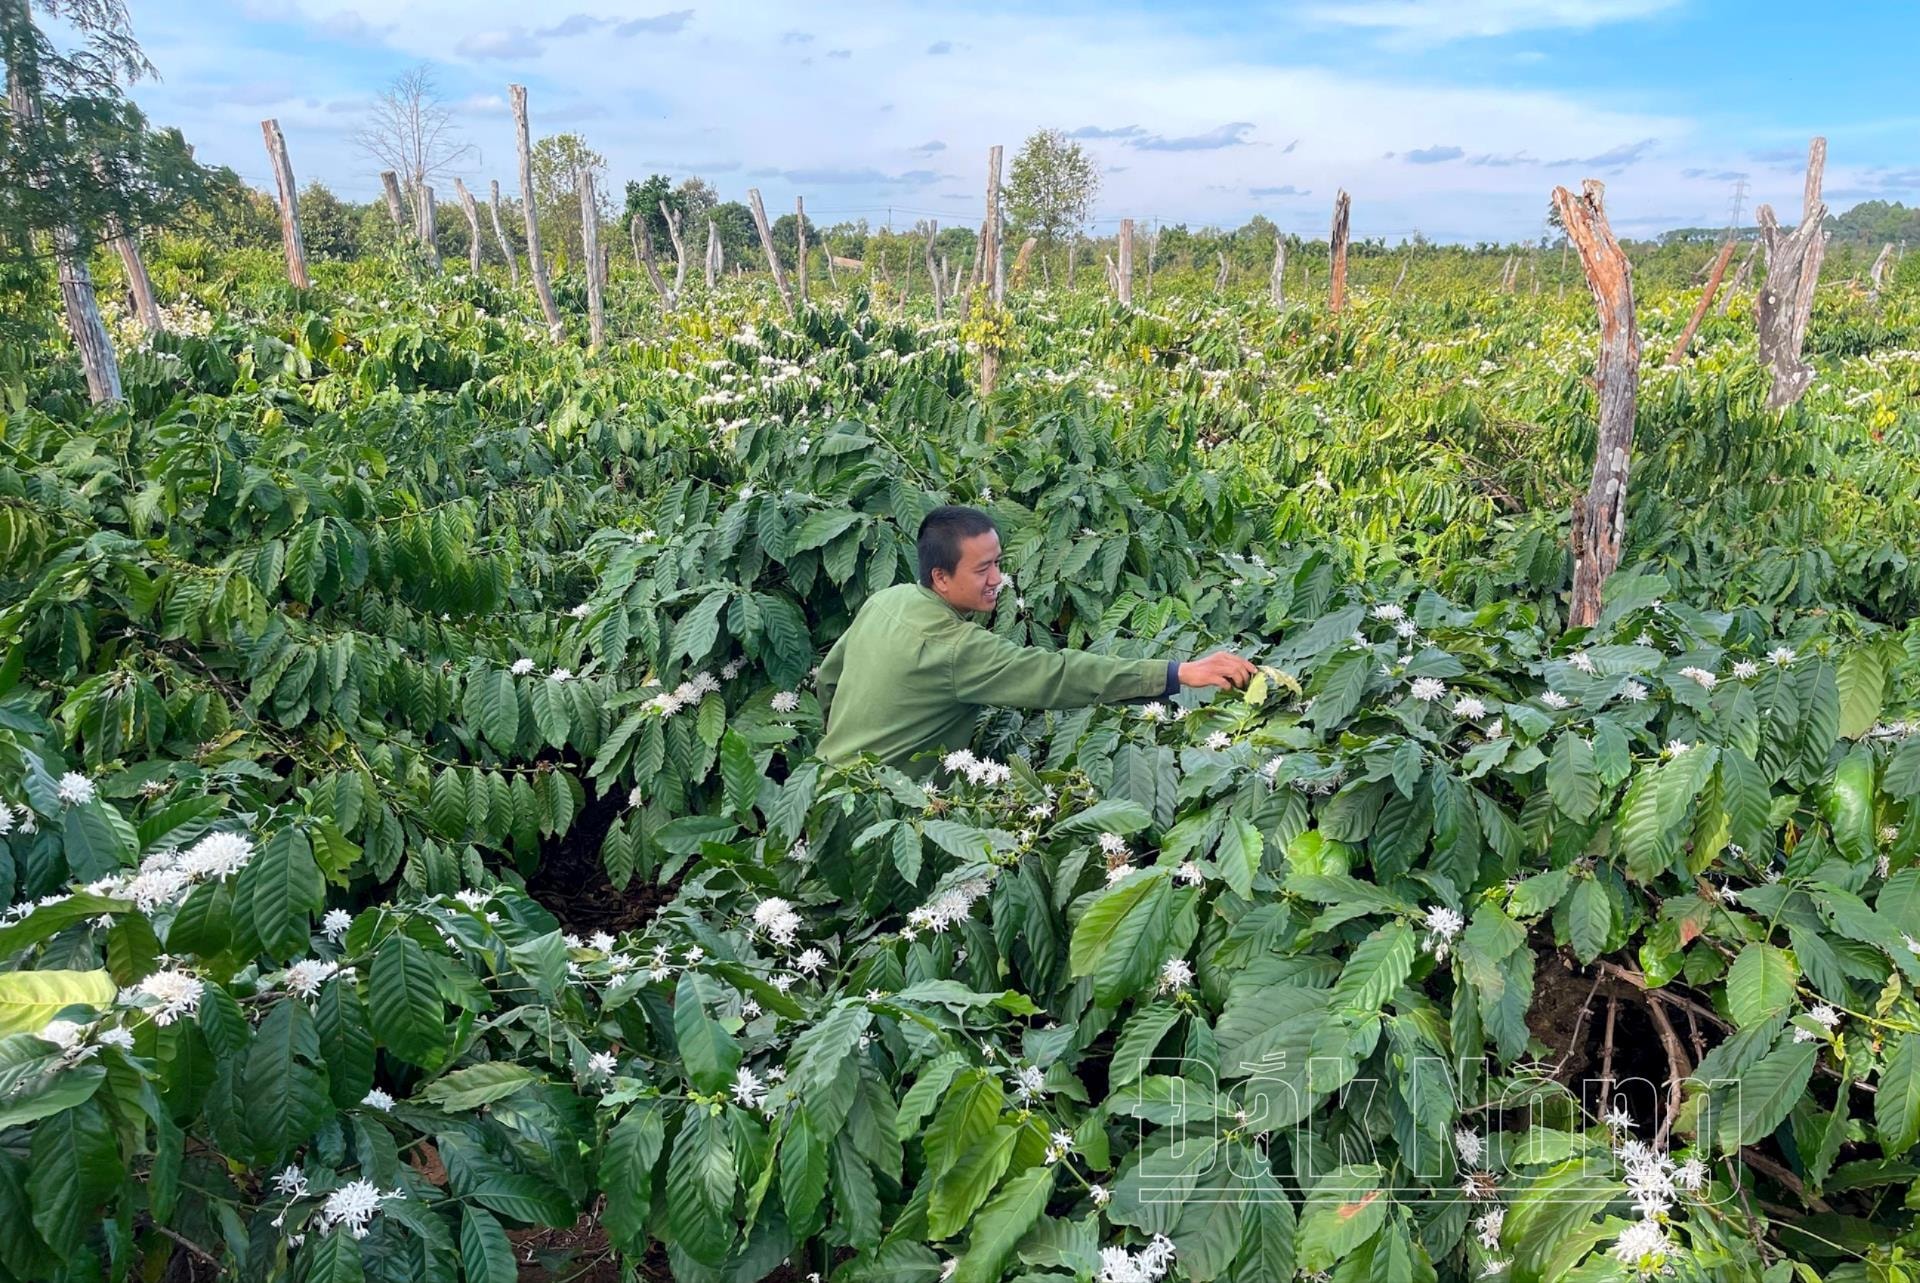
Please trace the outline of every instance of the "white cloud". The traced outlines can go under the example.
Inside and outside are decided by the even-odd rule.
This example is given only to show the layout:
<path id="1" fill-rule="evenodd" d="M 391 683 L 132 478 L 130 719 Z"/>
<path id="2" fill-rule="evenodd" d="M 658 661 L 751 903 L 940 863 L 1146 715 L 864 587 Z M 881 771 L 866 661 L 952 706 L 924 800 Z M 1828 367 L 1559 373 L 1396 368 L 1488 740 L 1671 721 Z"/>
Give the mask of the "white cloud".
<path id="1" fill-rule="evenodd" d="M 1308 7 L 1305 18 L 1326 25 L 1362 28 L 1426 43 L 1439 43 L 1466 37 L 1493 37 L 1516 32 L 1555 29 L 1590 29 L 1598 26 L 1648 17 L 1679 5 L 1683 0 L 1450 0 L 1445 4 L 1424 0 L 1333 0 Z"/>

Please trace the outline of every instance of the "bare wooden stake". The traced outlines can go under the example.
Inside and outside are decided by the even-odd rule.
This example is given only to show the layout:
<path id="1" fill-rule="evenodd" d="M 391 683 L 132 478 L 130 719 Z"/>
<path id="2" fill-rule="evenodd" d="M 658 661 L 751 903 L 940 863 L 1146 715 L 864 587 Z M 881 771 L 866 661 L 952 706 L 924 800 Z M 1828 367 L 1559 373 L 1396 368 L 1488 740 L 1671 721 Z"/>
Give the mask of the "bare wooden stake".
<path id="1" fill-rule="evenodd" d="M 470 229 L 469 263 L 471 272 L 478 274 L 482 268 L 483 256 L 483 241 L 477 203 L 460 178 L 455 177 L 455 187 Z"/>
<path id="2" fill-rule="evenodd" d="M 831 287 L 837 289 L 836 255 L 832 252 L 831 245 L 823 242 L 823 253 Z"/>
<path id="3" fill-rule="evenodd" d="M 426 250 L 429 262 L 436 271 L 440 270 L 441 262 L 437 240 L 437 207 L 434 189 L 430 184 L 421 187 L 420 213 L 421 219 L 420 234 L 422 243 Z"/>
<path id="4" fill-rule="evenodd" d="M 1680 364 L 1697 329 L 1714 299 L 1734 250 L 1734 241 L 1728 240 L 1721 248 L 1711 268 L 1702 296 L 1688 323 L 1667 357 L 1666 362 L 1667 366 L 1676 366 Z"/>
<path id="5" fill-rule="evenodd" d="M 799 301 L 803 306 L 808 301 L 807 278 L 807 250 L 804 203 L 803 197 L 796 196 L 796 287 Z"/>
<path id="6" fill-rule="evenodd" d="M 501 202 L 500 187 L 497 180 L 490 180 L 491 199 L 490 210 L 493 229 L 502 254 L 509 269 L 511 287 L 516 291 L 519 284 L 516 256 L 504 233 L 501 217 Z"/>
<path id="7" fill-rule="evenodd" d="M 1575 564 L 1568 627 L 1589 628 L 1599 619 L 1604 583 L 1619 563 L 1623 538 L 1638 381 L 1639 343 L 1634 317 L 1631 263 L 1610 230 L 1603 203 L 1604 184 L 1588 179 L 1579 198 L 1560 186 L 1552 194 L 1569 239 L 1578 251 L 1600 322 L 1600 343 L 1594 383 L 1598 402 L 1598 433 L 1591 481 L 1585 495 L 1576 501 L 1572 525 L 1572 548 Z"/>
<path id="8" fill-rule="evenodd" d="M 1116 291 L 1121 304 L 1130 306 L 1132 301 L 1132 284 L 1134 253 L 1134 221 L 1130 218 L 1122 218 L 1120 225 L 1118 244 L 1118 261 L 1115 267 L 1116 279 Z"/>
<path id="9" fill-rule="evenodd" d="M 297 210 L 297 190 L 284 137 L 276 119 L 268 119 L 260 123 L 277 185 L 283 243 L 290 281 L 298 288 L 306 289 L 311 287 Z"/>
<path id="10" fill-rule="evenodd" d="M 407 225 L 404 202 L 396 174 L 393 170 L 383 170 L 380 175 L 387 208 L 397 230 L 405 233 Z"/>
<path id="11" fill-rule="evenodd" d="M 1218 252 L 1218 269 L 1215 280 L 1214 289 L 1216 294 L 1223 293 L 1227 284 L 1229 273 L 1229 262 L 1225 252 Z"/>
<path id="12" fill-rule="evenodd" d="M 712 218 L 708 218 L 707 223 L 708 236 L 705 263 L 705 281 L 708 292 L 712 291 L 722 265 L 721 258 L 722 250 L 716 223 Z"/>
<path id="13" fill-rule="evenodd" d="M 1750 244 L 1748 252 L 1726 289 L 1722 291 L 1716 313 L 1724 316 L 1733 297 L 1744 291 L 1750 278 L 1752 266 L 1760 249 L 1760 244 L 1757 238 Z"/>
<path id="14" fill-rule="evenodd" d="M 1337 194 L 1330 234 L 1330 264 L 1329 293 L 1330 310 L 1337 315 L 1344 309 L 1346 296 L 1346 277 L 1350 212 L 1350 197 L 1342 188 Z"/>
<path id="15" fill-rule="evenodd" d="M 997 145 L 990 148 L 985 197 L 986 203 L 984 229 L 981 250 L 982 274 L 981 281 L 988 287 L 990 299 L 997 304 L 1004 300 L 1004 277 L 1001 270 L 1000 205 L 1002 162 L 1003 148 Z"/>
<path id="16" fill-rule="evenodd" d="M 564 324 L 555 304 L 539 239 L 537 210 L 531 172 L 531 149 L 525 87 L 510 83 L 509 90 L 511 107 L 515 123 L 519 160 L 519 174 L 529 271 L 553 341 L 558 341 L 564 335 Z"/>
<path id="17" fill-rule="evenodd" d="M 663 308 L 672 305 L 673 296 L 659 272 L 648 226 L 643 214 L 637 212 L 630 218 L 629 231 L 635 254 L 660 297 Z"/>
<path id="18" fill-rule="evenodd" d="M 660 206 L 663 218 L 667 225 L 671 242 L 676 252 L 676 275 L 672 297 L 677 302 L 684 292 L 688 258 L 686 248 L 680 233 L 679 215 L 666 201 L 662 200 Z"/>
<path id="19" fill-rule="evenodd" d="M 1871 288 L 1868 296 L 1870 300 L 1877 300 L 1884 283 L 1885 273 L 1893 261 L 1894 247 L 1893 242 L 1886 242 L 1870 269 Z"/>
<path id="20" fill-rule="evenodd" d="M 944 306 L 943 275 L 935 260 L 934 247 L 939 228 L 937 219 L 929 224 L 929 235 L 925 245 L 925 263 L 931 283 L 934 310 L 936 322 L 943 320 Z"/>
<path id="21" fill-rule="evenodd" d="M 1269 284 L 1271 299 L 1276 309 L 1285 310 L 1285 283 L 1284 279 L 1286 255 L 1286 243 L 1284 234 L 1277 234 L 1275 240 L 1275 256 L 1271 271 Z"/>
<path id="22" fill-rule="evenodd" d="M 1023 242 L 1017 254 L 1009 277 L 1016 289 L 1024 286 L 1031 259 L 1037 244 L 1037 238 L 1028 237 Z"/>
<path id="23" fill-rule="evenodd" d="M 1160 231 L 1157 222 L 1146 238 L 1147 242 L 1145 294 L 1151 299 L 1157 253 L 1157 248 Z"/>
<path id="24" fill-rule="evenodd" d="M 576 171 L 576 188 L 581 213 L 584 267 L 586 272 L 590 331 L 589 351 L 599 350 L 605 343 L 605 319 L 598 217 L 595 186 L 590 168 L 583 166 Z"/>
<path id="25" fill-rule="evenodd" d="M 748 191 L 750 208 L 757 232 L 779 295 L 790 316 L 794 314 L 795 304 L 779 259 L 762 200 L 756 187 Z"/>
<path id="26" fill-rule="evenodd" d="M 1816 136 L 1810 146 L 1801 222 L 1791 233 L 1782 230 L 1769 203 L 1755 210 L 1766 255 L 1766 272 L 1756 304 L 1756 321 L 1761 359 L 1771 368 L 1772 383 L 1767 400 L 1768 409 L 1783 409 L 1795 403 L 1812 383 L 1815 371 L 1801 356 L 1828 235 L 1823 226 L 1827 208 L 1820 196 L 1826 153 L 1826 139 Z"/>
<path id="27" fill-rule="evenodd" d="M 106 233 L 120 259 L 137 315 L 145 332 L 151 337 L 164 332 L 164 324 L 151 279 L 140 252 L 137 237 L 124 229 L 117 218 L 109 216 L 106 221 Z"/>

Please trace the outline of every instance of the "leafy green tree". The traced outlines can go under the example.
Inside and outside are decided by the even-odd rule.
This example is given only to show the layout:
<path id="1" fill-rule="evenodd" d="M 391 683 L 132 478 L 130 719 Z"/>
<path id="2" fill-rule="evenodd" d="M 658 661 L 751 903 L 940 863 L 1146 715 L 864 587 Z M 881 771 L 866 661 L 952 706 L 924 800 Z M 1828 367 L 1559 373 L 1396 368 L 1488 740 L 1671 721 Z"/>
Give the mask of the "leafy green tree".
<path id="1" fill-rule="evenodd" d="M 710 212 L 718 231 L 727 263 L 735 263 L 748 256 L 759 256 L 758 238 L 750 210 L 744 202 L 730 201 L 715 206 Z"/>
<path id="2" fill-rule="evenodd" d="M 605 192 L 606 158 L 588 146 L 583 136 L 572 132 L 539 138 L 532 148 L 531 167 L 539 215 L 543 249 L 577 263 L 582 251 L 581 212 L 578 198 L 577 173 L 583 167 L 593 171 L 597 191 Z M 602 218 L 611 217 L 612 206 L 603 199 Z"/>
<path id="3" fill-rule="evenodd" d="M 1006 190 L 1011 238 L 1034 236 L 1047 249 L 1066 236 L 1078 233 L 1086 224 L 1099 189 L 1099 175 L 1095 163 L 1079 144 L 1071 141 L 1060 129 L 1045 129 L 1030 135 L 1013 161 Z"/>
<path id="4" fill-rule="evenodd" d="M 360 246 L 360 209 L 341 200 L 322 183 L 315 181 L 309 183 L 299 195 L 298 206 L 302 232 L 308 253 L 314 257 L 345 261 L 357 257 Z"/>

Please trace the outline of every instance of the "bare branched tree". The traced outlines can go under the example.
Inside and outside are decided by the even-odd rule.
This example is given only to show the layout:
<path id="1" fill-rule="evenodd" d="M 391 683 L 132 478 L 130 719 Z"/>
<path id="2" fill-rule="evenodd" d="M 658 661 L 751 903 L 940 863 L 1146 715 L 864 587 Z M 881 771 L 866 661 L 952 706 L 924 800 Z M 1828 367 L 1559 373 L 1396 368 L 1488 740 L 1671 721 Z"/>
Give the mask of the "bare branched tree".
<path id="1" fill-rule="evenodd" d="M 356 146 L 382 168 L 395 171 L 410 196 L 454 167 L 479 159 L 473 145 L 459 141 L 451 110 L 440 97 L 429 66 L 421 64 L 397 76 L 376 99 L 367 120 L 354 139 Z"/>

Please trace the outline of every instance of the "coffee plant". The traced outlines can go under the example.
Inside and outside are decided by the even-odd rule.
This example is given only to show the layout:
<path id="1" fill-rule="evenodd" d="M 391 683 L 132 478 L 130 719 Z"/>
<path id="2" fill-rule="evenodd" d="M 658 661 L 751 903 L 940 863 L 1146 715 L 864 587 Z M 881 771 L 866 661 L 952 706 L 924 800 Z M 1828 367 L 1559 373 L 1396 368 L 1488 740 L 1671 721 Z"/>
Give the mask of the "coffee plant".
<path id="1" fill-rule="evenodd" d="M 1580 311 L 1552 300 L 1362 296 L 1352 318 L 1173 297 L 1134 312 L 1068 294 L 1018 296 L 997 338 L 1004 390 L 979 403 L 965 330 L 853 295 L 781 323 L 757 286 L 623 316 L 628 339 L 595 357 L 560 343 L 499 282 L 342 264 L 297 294 L 240 265 L 198 278 L 207 320 L 128 357 L 128 405 L 90 413 L 57 370 L 7 387 L 0 483 L 0 958 L 0 1278 L 512 1279 L 538 1265 L 558 1277 L 889 1280 L 1905 1279 L 1920 1136 L 1920 784 L 1913 352 L 1897 347 L 1913 303 L 1896 295 L 1787 421 L 1767 416 L 1743 318 L 1710 319 L 1691 370 L 1648 367 L 1628 557 L 1594 629 L 1566 629 L 1563 517 L 1592 440 Z M 989 626 L 1022 644 L 1161 656 L 1231 645 L 1263 666 L 1247 692 L 1047 714 L 987 711 L 972 749 L 913 772 L 820 764 L 812 668 L 870 594 L 911 577 L 918 519 L 940 501 L 978 503 L 1002 522 L 1015 584 Z M 1813 329 L 1869 325 L 1864 303 L 1834 293 Z M 1654 298 L 1647 350 L 1686 319 L 1682 298 Z"/>

